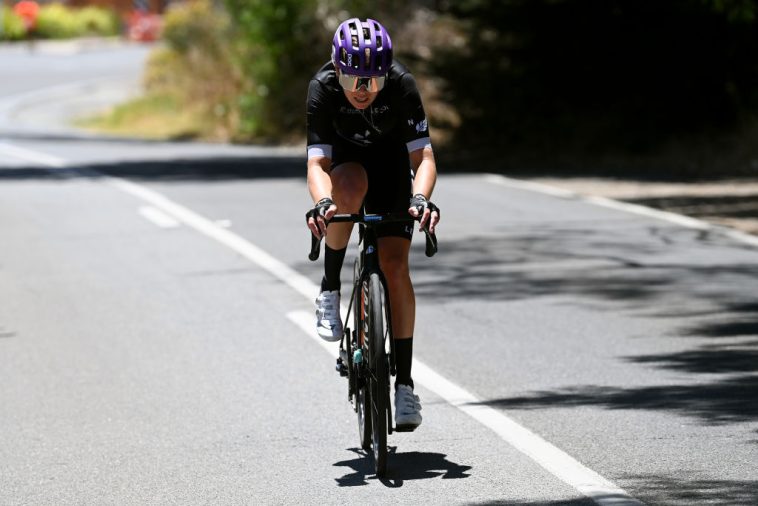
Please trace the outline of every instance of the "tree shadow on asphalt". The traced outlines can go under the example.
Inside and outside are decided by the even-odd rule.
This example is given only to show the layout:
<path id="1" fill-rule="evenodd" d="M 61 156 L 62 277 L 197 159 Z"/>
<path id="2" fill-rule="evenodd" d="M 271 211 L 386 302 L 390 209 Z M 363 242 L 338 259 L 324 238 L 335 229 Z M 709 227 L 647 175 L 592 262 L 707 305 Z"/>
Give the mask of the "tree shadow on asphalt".
<path id="1" fill-rule="evenodd" d="M 284 178 L 300 178 L 305 180 L 306 172 L 305 157 L 264 155 L 254 156 L 150 159 L 88 164 L 73 164 L 69 167 L 54 169 L 35 166 L 9 167 L 0 170 L 0 180 L 60 179 L 65 178 L 97 178 L 105 176 L 120 177 L 138 181 L 160 181 L 164 182 L 199 181 L 212 181 Z"/>
<path id="2" fill-rule="evenodd" d="M 707 218 L 717 216 L 723 218 L 755 218 L 758 213 L 758 195 L 722 195 L 720 196 L 673 196 L 653 198 L 622 199 L 627 202 L 669 211 L 697 218 Z"/>
<path id="3" fill-rule="evenodd" d="M 486 400 L 484 404 L 506 409 L 530 409 L 589 406 L 599 406 L 607 409 L 649 410 L 664 411 L 698 419 L 707 424 L 721 424 L 758 420 L 758 295 L 758 256 L 736 244 L 733 248 L 734 258 L 721 261 L 717 251 L 709 251 L 710 246 L 724 243 L 698 231 L 680 230 L 665 242 L 651 229 L 648 240 L 635 240 L 609 232 L 578 228 L 519 234 L 513 231 L 499 237 L 473 237 L 459 241 L 441 241 L 439 258 L 413 265 L 416 296 L 436 304 L 464 300 L 499 301 L 516 301 L 549 296 L 556 303 L 579 306 L 594 311 L 612 311 L 632 317 L 672 320 L 661 337 L 693 338 L 694 348 L 657 354 L 622 356 L 618 360 L 666 370 L 708 376 L 674 384 L 637 387 L 585 385 L 512 397 Z"/>
<path id="4" fill-rule="evenodd" d="M 715 480 L 699 479 L 692 473 L 684 470 L 676 476 L 634 475 L 625 478 L 635 483 L 634 488 L 638 491 L 636 497 L 650 504 L 684 505 L 703 504 L 725 506 L 755 504 L 758 497 L 758 481 Z"/>
<path id="5" fill-rule="evenodd" d="M 457 479 L 470 477 L 467 473 L 473 467 L 455 463 L 448 460 L 446 455 L 438 453 L 422 452 L 409 452 L 397 453 L 397 447 L 389 447 L 388 448 L 388 457 L 387 472 L 385 478 L 377 478 L 374 470 L 372 457 L 362 450 L 355 448 L 347 449 L 357 455 L 355 459 L 340 461 L 333 465 L 339 467 L 348 467 L 354 471 L 336 479 L 338 486 L 343 487 L 363 486 L 369 484 L 369 479 L 379 479 L 386 487 L 395 488 L 403 486 L 405 481 L 437 478 L 446 479 Z"/>
<path id="6" fill-rule="evenodd" d="M 525 501 L 519 500 L 515 501 L 511 500 L 497 500 L 482 502 L 472 502 L 471 505 L 480 506 L 595 506 L 598 504 L 613 504 L 615 500 L 619 504 L 624 504 L 623 500 L 628 498 L 625 496 L 615 496 L 597 496 L 598 501 L 606 501 L 599 503 L 587 498 L 580 498 L 561 500 L 547 500 Z"/>
<path id="7" fill-rule="evenodd" d="M 624 478 L 634 483 L 628 488 L 635 488 L 635 498 L 648 504 L 682 505 L 687 506 L 695 504 L 706 504 L 718 506 L 725 506 L 755 504 L 756 497 L 758 497 L 758 481 L 747 481 L 687 479 L 687 472 L 683 471 L 679 477 L 667 476 L 663 477 L 654 475 L 635 475 Z M 600 503 L 605 504 L 625 504 L 626 497 L 600 496 L 597 503 L 587 498 L 549 501 L 490 501 L 479 503 L 472 503 L 478 506 L 493 506 L 498 505 L 521 506 L 535 505 L 554 506 L 587 506 Z"/>

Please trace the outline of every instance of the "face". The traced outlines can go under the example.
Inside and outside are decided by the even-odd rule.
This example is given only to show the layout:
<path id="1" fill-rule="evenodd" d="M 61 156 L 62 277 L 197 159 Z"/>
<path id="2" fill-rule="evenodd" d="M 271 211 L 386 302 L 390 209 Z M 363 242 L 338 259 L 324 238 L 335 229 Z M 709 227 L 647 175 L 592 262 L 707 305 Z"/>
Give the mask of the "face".
<path id="1" fill-rule="evenodd" d="M 369 107 L 376 98 L 379 92 L 372 92 L 368 91 L 366 86 L 361 86 L 357 91 L 348 91 L 343 88 L 343 92 L 351 105 L 357 109 L 363 110 Z M 338 74 L 339 70 L 337 70 Z"/>
<path id="2" fill-rule="evenodd" d="M 351 105 L 357 109 L 364 109 L 368 108 L 378 95 L 378 92 L 368 92 L 365 87 L 361 87 L 360 89 L 354 92 L 343 90 L 344 94 Z"/>

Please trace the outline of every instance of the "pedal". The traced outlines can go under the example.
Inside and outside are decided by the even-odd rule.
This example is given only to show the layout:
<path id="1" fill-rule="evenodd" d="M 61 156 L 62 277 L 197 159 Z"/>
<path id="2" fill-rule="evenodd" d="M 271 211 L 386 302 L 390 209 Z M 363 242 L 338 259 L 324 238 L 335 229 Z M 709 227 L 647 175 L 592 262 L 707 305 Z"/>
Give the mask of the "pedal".
<path id="1" fill-rule="evenodd" d="M 335 369 L 339 374 L 342 377 L 347 377 L 348 373 L 346 365 L 343 362 L 342 358 L 337 358 Z"/>

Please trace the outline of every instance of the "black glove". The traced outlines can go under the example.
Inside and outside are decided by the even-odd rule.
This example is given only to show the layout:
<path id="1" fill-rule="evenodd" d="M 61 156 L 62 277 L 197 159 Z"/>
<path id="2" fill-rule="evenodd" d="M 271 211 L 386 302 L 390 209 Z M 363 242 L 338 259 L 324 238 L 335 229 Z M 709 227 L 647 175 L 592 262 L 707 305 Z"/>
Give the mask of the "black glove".
<path id="1" fill-rule="evenodd" d="M 329 208 L 334 204 L 331 198 L 323 198 L 316 203 L 314 208 L 310 210 L 306 213 L 306 222 L 310 218 L 314 218 L 314 221 L 318 215 L 324 217 Z"/>
<path id="2" fill-rule="evenodd" d="M 415 207 L 420 215 L 418 216 L 423 216 L 424 210 L 428 209 L 432 212 L 437 212 L 440 216 L 440 211 L 438 207 L 433 203 L 426 198 L 423 194 L 418 193 L 410 199 L 410 207 Z"/>

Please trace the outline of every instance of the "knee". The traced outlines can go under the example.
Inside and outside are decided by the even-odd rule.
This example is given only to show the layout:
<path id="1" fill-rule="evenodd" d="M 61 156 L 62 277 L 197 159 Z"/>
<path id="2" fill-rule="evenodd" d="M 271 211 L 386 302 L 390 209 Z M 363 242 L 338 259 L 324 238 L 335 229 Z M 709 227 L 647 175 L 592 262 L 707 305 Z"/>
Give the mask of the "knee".
<path id="1" fill-rule="evenodd" d="M 408 257 L 400 254 L 389 254 L 391 255 L 386 255 L 381 258 L 381 267 L 388 284 L 393 285 L 402 285 L 410 280 Z"/>
<path id="2" fill-rule="evenodd" d="M 368 188 L 368 182 L 366 173 L 362 166 L 352 163 L 346 163 L 334 168 L 331 174 L 332 184 L 332 197 L 339 209 L 339 212 L 355 212 L 359 211 L 362 204 Z"/>

